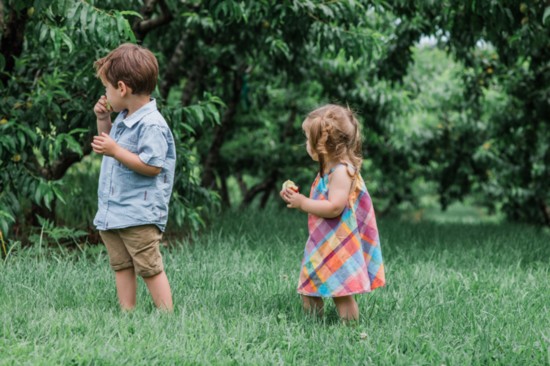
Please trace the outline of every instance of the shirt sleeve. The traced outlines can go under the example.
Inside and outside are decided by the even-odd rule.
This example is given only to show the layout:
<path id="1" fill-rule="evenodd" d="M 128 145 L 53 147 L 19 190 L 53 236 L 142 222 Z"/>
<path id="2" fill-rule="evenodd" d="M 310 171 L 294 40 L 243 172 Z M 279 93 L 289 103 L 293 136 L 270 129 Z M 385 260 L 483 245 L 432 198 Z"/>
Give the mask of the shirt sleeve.
<path id="1" fill-rule="evenodd" d="M 138 146 L 138 155 L 141 161 L 148 165 L 158 167 L 163 167 L 166 159 L 168 148 L 168 143 L 165 135 L 161 127 L 157 125 L 152 125 L 142 129 L 140 134 Z"/>

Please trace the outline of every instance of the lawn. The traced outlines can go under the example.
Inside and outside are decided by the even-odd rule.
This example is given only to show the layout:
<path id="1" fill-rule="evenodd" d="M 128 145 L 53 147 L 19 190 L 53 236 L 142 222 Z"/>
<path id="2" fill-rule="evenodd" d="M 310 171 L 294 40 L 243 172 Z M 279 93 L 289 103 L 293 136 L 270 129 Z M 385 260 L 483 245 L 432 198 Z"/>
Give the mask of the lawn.
<path id="1" fill-rule="evenodd" d="M 164 314 L 155 310 L 141 280 L 137 308 L 133 313 L 123 313 L 118 310 L 113 278 L 104 249 L 99 246 L 65 252 L 52 248 L 16 249 L 0 267 L 0 365 L 123 365 L 218 364 L 258 365 L 269 364 L 345 365 L 358 364 L 391 365 L 544 365 L 550 363 L 550 235 L 533 227 L 503 224 L 408 223 L 387 218 L 379 223 L 386 269 L 387 287 L 357 297 L 361 313 L 361 320 L 353 326 L 340 324 L 333 304 L 327 301 L 325 318 L 317 319 L 304 315 L 295 287 L 306 234 L 306 216 L 296 212 L 271 210 L 266 212 L 235 213 L 221 217 L 217 227 L 192 239 L 172 243 L 163 252 L 167 274 L 172 285 L 175 307 L 174 314 Z"/>

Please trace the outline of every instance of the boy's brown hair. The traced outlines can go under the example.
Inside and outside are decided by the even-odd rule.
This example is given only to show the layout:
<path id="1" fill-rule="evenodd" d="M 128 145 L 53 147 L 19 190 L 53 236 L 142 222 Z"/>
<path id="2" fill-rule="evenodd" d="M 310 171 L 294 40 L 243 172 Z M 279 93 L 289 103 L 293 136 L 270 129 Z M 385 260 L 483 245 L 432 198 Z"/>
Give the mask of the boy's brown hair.
<path id="1" fill-rule="evenodd" d="M 107 81 L 115 87 L 117 87 L 118 81 L 122 81 L 132 90 L 132 94 L 145 95 L 151 95 L 156 86 L 158 75 L 158 63 L 156 58 L 152 52 L 141 46 L 129 43 L 125 43 L 113 50 L 106 56 L 94 62 L 94 66 L 97 76 Z"/>

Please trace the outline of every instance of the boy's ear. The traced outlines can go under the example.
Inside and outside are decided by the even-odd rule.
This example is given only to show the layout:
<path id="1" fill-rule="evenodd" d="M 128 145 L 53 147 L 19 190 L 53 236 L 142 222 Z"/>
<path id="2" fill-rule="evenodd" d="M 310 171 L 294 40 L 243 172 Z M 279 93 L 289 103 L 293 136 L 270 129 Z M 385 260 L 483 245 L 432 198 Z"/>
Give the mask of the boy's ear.
<path id="1" fill-rule="evenodd" d="M 123 97 L 128 94 L 131 94 L 131 88 L 130 88 L 122 81 L 118 81 L 117 85 L 117 89 L 119 90 L 121 97 Z"/>

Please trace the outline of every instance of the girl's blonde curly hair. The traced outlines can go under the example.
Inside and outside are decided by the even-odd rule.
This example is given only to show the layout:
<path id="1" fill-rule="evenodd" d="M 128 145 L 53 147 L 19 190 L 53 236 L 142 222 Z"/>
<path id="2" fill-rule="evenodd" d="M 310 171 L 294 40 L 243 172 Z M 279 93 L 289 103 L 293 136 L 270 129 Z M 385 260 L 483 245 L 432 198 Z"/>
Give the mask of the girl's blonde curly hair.
<path id="1" fill-rule="evenodd" d="M 326 163 L 329 161 L 348 161 L 355 167 L 355 171 L 359 173 L 362 162 L 362 145 L 359 124 L 353 112 L 348 108 L 339 105 L 329 104 L 318 108 L 308 114 L 302 125 L 303 130 L 308 132 L 308 136 L 311 149 L 318 155 L 319 161 L 319 173 L 323 176 Z"/>

